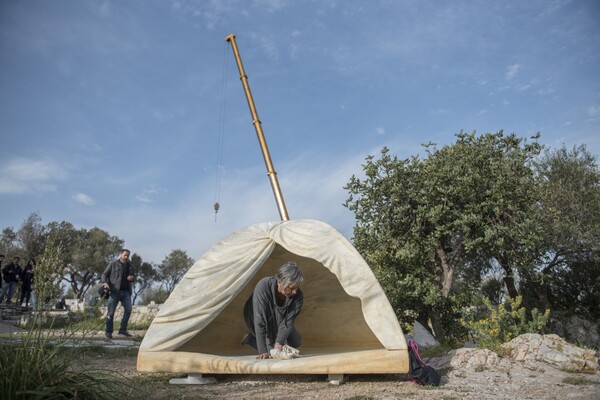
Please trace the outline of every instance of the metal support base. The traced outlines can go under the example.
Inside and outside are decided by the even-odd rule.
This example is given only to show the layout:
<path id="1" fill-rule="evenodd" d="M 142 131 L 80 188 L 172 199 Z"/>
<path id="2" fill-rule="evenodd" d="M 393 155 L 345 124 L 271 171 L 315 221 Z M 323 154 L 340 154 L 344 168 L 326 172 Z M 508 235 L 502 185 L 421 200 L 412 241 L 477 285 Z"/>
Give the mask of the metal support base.
<path id="1" fill-rule="evenodd" d="M 214 377 L 207 377 L 203 378 L 202 375 L 203 374 L 189 373 L 186 378 L 174 378 L 170 379 L 169 384 L 195 384 L 197 385 L 212 384 L 217 382 Z"/>
<path id="2" fill-rule="evenodd" d="M 342 374 L 329 374 L 328 377 L 330 384 L 335 385 L 341 385 L 347 382 L 348 378 L 349 377 Z"/>

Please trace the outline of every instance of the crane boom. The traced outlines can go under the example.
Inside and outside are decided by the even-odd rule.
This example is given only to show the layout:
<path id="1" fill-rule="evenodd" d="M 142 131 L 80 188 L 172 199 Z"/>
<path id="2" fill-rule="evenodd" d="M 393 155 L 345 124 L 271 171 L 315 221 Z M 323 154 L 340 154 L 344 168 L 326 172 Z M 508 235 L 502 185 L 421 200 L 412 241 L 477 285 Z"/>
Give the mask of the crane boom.
<path id="1" fill-rule="evenodd" d="M 278 180 L 277 175 L 274 169 L 262 127 L 256 109 L 249 85 L 247 76 L 244 70 L 238 48 L 236 43 L 234 34 L 229 34 L 225 40 L 231 43 L 233 51 L 239 71 L 240 77 L 245 93 L 250 110 L 252 119 L 264 159 L 267 170 L 267 174 L 269 178 L 282 222 L 283 221 L 288 221 L 289 217 Z"/>

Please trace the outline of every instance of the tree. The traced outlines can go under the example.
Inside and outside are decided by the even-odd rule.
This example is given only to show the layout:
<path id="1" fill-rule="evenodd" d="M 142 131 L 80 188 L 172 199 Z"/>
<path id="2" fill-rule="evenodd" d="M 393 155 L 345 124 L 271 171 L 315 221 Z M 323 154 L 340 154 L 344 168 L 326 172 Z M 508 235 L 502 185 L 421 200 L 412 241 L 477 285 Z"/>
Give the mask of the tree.
<path id="1" fill-rule="evenodd" d="M 537 170 L 540 181 L 539 219 L 543 230 L 543 240 L 537 251 L 536 267 L 524 275 L 524 283 L 535 298 L 525 297 L 531 305 L 547 308 L 578 309 L 589 318 L 595 314 L 589 311 L 599 302 L 593 298 L 600 293 L 600 282 L 598 274 L 598 261 L 600 257 L 600 171 L 595 157 L 587 151 L 585 145 L 573 147 L 570 151 L 564 146 L 559 149 L 547 152 L 537 165 Z"/>
<path id="2" fill-rule="evenodd" d="M 2 231 L 0 238 L 0 254 L 4 254 L 7 258 L 14 257 L 19 250 L 17 242 L 17 235 L 12 227 L 5 227 Z"/>
<path id="3" fill-rule="evenodd" d="M 25 219 L 16 234 L 16 237 L 19 243 L 23 253 L 28 259 L 33 258 L 38 258 L 43 254 L 45 245 L 45 226 L 42 225 L 39 213 L 34 212 Z"/>
<path id="4" fill-rule="evenodd" d="M 152 301 L 158 304 L 162 304 L 166 301 L 169 296 L 169 292 L 168 292 L 161 286 L 159 287 L 150 287 L 145 290 L 142 294 L 142 304 L 148 304 Z"/>
<path id="5" fill-rule="evenodd" d="M 134 295 L 132 303 L 134 305 L 139 295 L 152 285 L 158 277 L 158 272 L 152 264 L 147 262 L 143 262 L 141 256 L 135 253 L 131 257 L 131 262 L 135 272 L 136 280 L 134 286 L 133 293 Z"/>
<path id="6" fill-rule="evenodd" d="M 47 229 L 52 239 L 49 244 L 60 249 L 60 256 L 63 264 L 64 280 L 68 282 L 74 295 L 78 298 L 82 298 L 87 290 L 99 281 L 101 275 L 107 264 L 117 256 L 123 244 L 123 240 L 115 236 L 111 236 L 106 232 L 96 227 L 89 230 L 83 229 L 75 229 L 73 225 L 64 221 L 60 223 L 54 222 L 48 224 Z"/>
<path id="7" fill-rule="evenodd" d="M 82 298 L 86 291 L 100 280 L 101 275 L 110 261 L 114 260 L 119 253 L 123 246 L 123 240 L 115 236 L 111 236 L 105 231 L 99 228 L 95 227 L 89 230 L 83 229 L 79 229 L 79 238 L 74 253 L 73 262 L 69 269 L 65 279 L 70 283 L 73 292 L 78 298 Z"/>
<path id="8" fill-rule="evenodd" d="M 188 269 L 193 265 L 194 261 L 192 258 L 187 255 L 186 251 L 178 249 L 172 250 L 168 257 L 167 255 L 160 265 L 159 270 L 159 278 L 162 284 L 165 286 L 165 290 L 170 294 Z"/>
<path id="9" fill-rule="evenodd" d="M 536 142 L 529 144 L 512 134 L 506 136 L 501 132 L 482 135 L 459 133 L 455 144 L 438 149 L 435 144 L 425 144 L 426 158 L 413 157 L 403 160 L 390 156 L 387 148 L 382 149 L 380 160 L 369 155 L 364 166 L 365 180 L 352 177 L 346 187 L 350 194 L 345 206 L 355 213 L 354 243 L 375 271 L 401 319 L 405 316 L 417 314 L 422 323 L 431 320 L 436 337 L 444 339 L 443 314 L 454 299 L 453 292 L 458 284 L 467 289 L 479 280 L 482 274 L 491 265 L 488 260 L 494 257 L 505 272 L 505 283 L 510 293 L 514 287 L 515 268 L 523 264 L 529 246 L 536 241 L 537 232 L 531 212 L 535 197 L 535 180 L 530 165 L 543 147 Z"/>

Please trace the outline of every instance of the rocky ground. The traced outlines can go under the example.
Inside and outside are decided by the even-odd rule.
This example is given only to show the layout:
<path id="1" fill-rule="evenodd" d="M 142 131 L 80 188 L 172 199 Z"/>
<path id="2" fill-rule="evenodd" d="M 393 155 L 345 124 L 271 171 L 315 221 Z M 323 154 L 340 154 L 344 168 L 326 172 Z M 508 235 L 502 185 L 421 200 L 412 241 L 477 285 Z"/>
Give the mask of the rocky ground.
<path id="1" fill-rule="evenodd" d="M 566 372 L 538 361 L 527 365 L 521 362 L 511 362 L 495 367 L 471 367 L 462 369 L 440 370 L 443 374 L 441 387 L 422 387 L 408 381 L 404 375 L 351 375 L 345 384 L 337 386 L 330 384 L 325 375 L 227 375 L 215 376 L 218 383 L 209 385 L 172 385 L 168 383 L 169 379 L 176 376 L 167 374 L 139 374 L 135 368 L 135 355 L 111 360 L 108 366 L 103 360 L 97 360 L 91 365 L 113 369 L 117 366 L 119 371 L 141 385 L 140 390 L 148 391 L 152 399 L 200 399 L 219 398 L 252 399 L 431 399 L 439 400 L 470 399 L 600 399 L 600 373 L 588 374 Z"/>
<path id="2" fill-rule="evenodd" d="M 326 375 L 215 375 L 217 383 L 209 385 L 173 385 L 168 381 L 179 376 L 172 374 L 156 374 L 140 373 L 136 370 L 137 348 L 139 341 L 125 340 L 118 347 L 112 342 L 110 347 L 101 339 L 97 339 L 96 351 L 86 352 L 81 362 L 88 367 L 114 371 L 128 378 L 133 398 L 162 399 L 328 399 L 351 399 L 356 400 L 379 399 L 424 399 L 441 400 L 464 399 L 600 399 L 600 375 L 597 355 L 594 351 L 582 349 L 568 344 L 556 335 L 522 335 L 505 346 L 502 357 L 488 350 L 468 348 L 458 349 L 434 358 L 424 358 L 443 376 L 440 387 L 423 387 L 410 382 L 406 375 L 349 375 L 346 383 L 338 386 L 330 384 Z M 5 338 L 19 333 L 17 328 L 0 323 L 0 335 Z"/>
<path id="3" fill-rule="evenodd" d="M 208 385 L 171 385 L 168 380 L 177 376 L 169 374 L 142 374 L 137 372 L 135 367 L 136 359 L 134 354 L 113 359 L 100 356 L 90 361 L 91 366 L 110 369 L 117 367 L 124 374 L 140 385 L 131 386 L 148 392 L 152 399 L 206 399 L 210 398 L 265 399 L 437 399 L 441 400 L 466 399 L 600 399 L 600 373 L 598 369 L 598 361 L 593 351 L 583 351 L 554 338 L 535 336 L 504 350 L 506 354 L 503 358 L 488 350 L 472 349 L 459 349 L 437 357 L 425 360 L 442 374 L 442 384 L 438 387 L 423 387 L 410 382 L 405 375 L 350 375 L 346 383 L 338 386 L 330 384 L 325 375 L 216 375 L 217 383 Z M 557 344 L 561 353 L 556 353 L 552 347 Z"/>

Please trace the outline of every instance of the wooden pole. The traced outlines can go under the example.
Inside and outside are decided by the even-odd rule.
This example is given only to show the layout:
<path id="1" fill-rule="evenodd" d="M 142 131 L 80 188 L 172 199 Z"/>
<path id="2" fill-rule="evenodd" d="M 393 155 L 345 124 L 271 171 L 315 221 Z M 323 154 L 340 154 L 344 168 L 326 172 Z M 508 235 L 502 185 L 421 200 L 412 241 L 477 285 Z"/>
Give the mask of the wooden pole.
<path id="1" fill-rule="evenodd" d="M 252 96 L 249 85 L 247 76 L 244 70 L 238 48 L 236 43 L 234 34 L 229 34 L 225 40 L 231 43 L 234 54 L 240 75 L 240 79 L 242 83 L 250 110 L 253 122 L 267 169 L 267 174 L 271 183 L 272 188 L 279 212 L 282 221 L 288 221 L 289 217 L 287 211 L 276 174 L 273 165 L 261 125 Z"/>

